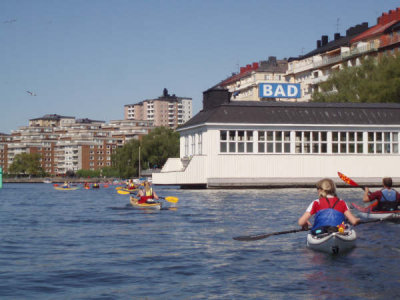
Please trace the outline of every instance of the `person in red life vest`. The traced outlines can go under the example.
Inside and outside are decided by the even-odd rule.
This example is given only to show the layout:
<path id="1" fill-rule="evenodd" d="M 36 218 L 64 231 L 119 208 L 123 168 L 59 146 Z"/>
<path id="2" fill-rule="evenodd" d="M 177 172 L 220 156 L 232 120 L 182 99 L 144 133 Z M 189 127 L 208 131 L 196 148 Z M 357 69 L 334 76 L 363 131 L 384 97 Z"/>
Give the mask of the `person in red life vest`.
<path id="1" fill-rule="evenodd" d="M 155 202 L 154 199 L 158 200 L 159 198 L 155 191 L 152 188 L 149 182 L 145 180 L 144 184 L 144 188 L 140 190 L 139 189 L 138 196 L 140 197 L 138 202 L 139 204 L 146 203 L 153 203 Z"/>
<path id="2" fill-rule="evenodd" d="M 392 189 L 393 181 L 392 183 L 392 178 L 388 177 L 384 177 L 382 181 L 383 185 L 383 189 L 370 193 L 369 187 L 365 187 L 365 190 L 363 198 L 363 202 L 370 202 L 376 200 L 378 200 L 371 210 L 375 211 L 388 211 L 397 210 L 400 203 L 400 194 L 396 190 Z"/>
<path id="3" fill-rule="evenodd" d="M 328 177 L 317 182 L 317 187 L 319 199 L 314 200 L 308 207 L 303 215 L 299 218 L 298 223 L 303 229 L 308 229 L 311 224 L 309 220 L 311 216 L 315 215 L 314 223 L 310 231 L 315 234 L 317 233 L 324 232 L 330 228 L 335 228 L 344 222 L 346 217 L 351 224 L 355 225 L 361 220 L 353 215 L 348 208 L 347 204 L 342 200 L 337 197 L 335 183 Z"/>

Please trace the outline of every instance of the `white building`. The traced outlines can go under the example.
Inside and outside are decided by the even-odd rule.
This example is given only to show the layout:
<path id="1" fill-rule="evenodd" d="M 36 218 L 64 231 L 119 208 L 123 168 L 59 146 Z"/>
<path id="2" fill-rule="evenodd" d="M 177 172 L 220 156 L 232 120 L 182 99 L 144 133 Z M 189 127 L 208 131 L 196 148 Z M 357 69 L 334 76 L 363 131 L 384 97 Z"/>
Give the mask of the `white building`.
<path id="1" fill-rule="evenodd" d="M 400 104 L 314 103 L 258 102 L 240 102 L 230 101 L 230 94 L 225 90 L 215 89 L 204 92 L 203 109 L 182 127 L 178 128 L 180 135 L 180 158 L 170 158 L 163 167 L 161 173 L 153 174 L 153 183 L 158 184 L 166 184 L 184 186 L 215 187 L 294 185 L 315 182 L 322 177 L 337 178 L 338 171 L 354 178 L 379 183 L 381 177 L 390 176 L 399 182 L 395 177 L 399 174 L 398 167 L 400 163 L 399 145 L 400 125 Z"/>

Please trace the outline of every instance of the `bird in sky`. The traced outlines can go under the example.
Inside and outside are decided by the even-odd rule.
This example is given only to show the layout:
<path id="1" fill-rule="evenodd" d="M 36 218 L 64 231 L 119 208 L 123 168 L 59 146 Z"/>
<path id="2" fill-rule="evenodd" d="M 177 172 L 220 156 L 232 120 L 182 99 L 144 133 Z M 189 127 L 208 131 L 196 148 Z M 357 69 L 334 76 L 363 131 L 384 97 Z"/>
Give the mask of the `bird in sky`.
<path id="1" fill-rule="evenodd" d="M 30 91 L 26 91 L 29 95 L 34 96 L 36 96 L 36 94 Z"/>
<path id="2" fill-rule="evenodd" d="M 7 20 L 2 23 L 8 24 L 6 23 L 13 23 L 17 21 L 16 19 L 11 19 L 13 20 Z"/>

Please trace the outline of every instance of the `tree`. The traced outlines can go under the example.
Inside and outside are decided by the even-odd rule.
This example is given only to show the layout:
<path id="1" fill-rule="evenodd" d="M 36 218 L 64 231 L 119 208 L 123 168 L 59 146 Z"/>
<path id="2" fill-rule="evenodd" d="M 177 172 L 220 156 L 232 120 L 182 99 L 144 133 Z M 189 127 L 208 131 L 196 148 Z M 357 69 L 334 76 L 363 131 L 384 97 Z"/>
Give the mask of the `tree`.
<path id="1" fill-rule="evenodd" d="M 158 127 L 142 138 L 141 149 L 142 159 L 148 163 L 150 167 L 155 167 L 153 166 L 162 167 L 169 157 L 179 157 L 179 133 L 176 132 L 169 128 L 163 127 Z"/>
<path id="2" fill-rule="evenodd" d="M 400 103 L 400 56 L 385 56 L 379 59 L 371 58 L 363 59 L 361 65 L 356 67 L 349 67 L 345 66 L 342 70 L 333 73 L 327 81 L 321 83 L 320 87 L 321 91 L 313 93 L 312 102 L 391 102 Z"/>
<path id="3" fill-rule="evenodd" d="M 157 127 L 147 135 L 143 137 L 142 141 L 136 140 L 132 140 L 127 143 L 114 154 L 112 160 L 114 169 L 118 170 L 119 177 L 124 178 L 134 177 L 139 175 L 139 146 L 140 148 L 140 163 L 141 167 L 162 167 L 169 157 L 175 157 L 179 156 L 179 133 L 175 132 L 171 129 L 164 127 Z"/>
<path id="4" fill-rule="evenodd" d="M 139 150 L 140 142 L 137 140 L 131 140 L 126 143 L 123 147 L 118 149 L 116 153 L 112 156 L 113 167 L 118 170 L 119 177 L 124 178 L 129 178 L 135 176 L 137 176 L 138 172 L 139 158 Z"/>
<path id="5" fill-rule="evenodd" d="M 29 153 L 22 153 L 15 155 L 13 162 L 10 166 L 9 171 L 9 173 L 16 174 L 32 175 L 36 176 L 38 175 L 42 176 L 46 174 L 45 173 L 41 166 L 40 160 L 41 158 L 40 154 L 36 153 L 31 154 Z"/>

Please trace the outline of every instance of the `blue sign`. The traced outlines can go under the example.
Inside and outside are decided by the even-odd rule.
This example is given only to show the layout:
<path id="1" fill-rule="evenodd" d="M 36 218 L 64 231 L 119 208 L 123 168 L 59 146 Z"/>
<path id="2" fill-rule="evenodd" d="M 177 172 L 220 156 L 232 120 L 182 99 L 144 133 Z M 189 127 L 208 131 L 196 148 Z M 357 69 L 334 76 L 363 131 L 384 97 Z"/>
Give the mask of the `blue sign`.
<path id="1" fill-rule="evenodd" d="M 301 97 L 301 93 L 300 84 L 282 83 L 262 83 L 260 84 L 259 85 L 259 97 L 262 98 L 299 98 Z"/>

